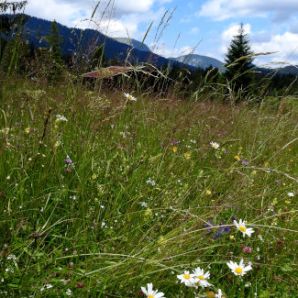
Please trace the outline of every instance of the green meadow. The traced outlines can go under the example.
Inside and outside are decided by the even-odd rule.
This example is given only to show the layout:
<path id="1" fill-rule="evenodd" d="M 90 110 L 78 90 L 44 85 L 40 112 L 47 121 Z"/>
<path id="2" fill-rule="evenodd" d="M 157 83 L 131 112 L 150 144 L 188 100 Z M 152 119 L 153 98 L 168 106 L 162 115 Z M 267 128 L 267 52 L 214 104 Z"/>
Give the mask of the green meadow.
<path id="1" fill-rule="evenodd" d="M 297 298 L 298 270 L 297 266 L 298 128 L 297 124 L 298 112 L 297 99 L 285 96 L 280 102 L 266 96 L 259 105 L 223 103 L 219 100 L 193 100 L 186 98 L 162 98 L 134 93 L 136 101 L 126 98 L 122 92 L 91 89 L 82 84 L 63 83 L 51 84 L 16 78 L 2 78 L 0 89 L 0 279 L 0 297 L 144 297 L 141 288 L 150 283 L 167 297 L 217 297 L 218 289 L 222 289 L 223 297 Z M 176 277 L 198 267 L 210 272 L 209 286 L 188 287 Z M 237 276 L 226 264 L 230 261 L 238 263 L 241 259 L 252 268 L 244 276 Z M 245 220 L 247 226 L 255 232 L 249 237 L 238 230 L 233 221 Z"/>

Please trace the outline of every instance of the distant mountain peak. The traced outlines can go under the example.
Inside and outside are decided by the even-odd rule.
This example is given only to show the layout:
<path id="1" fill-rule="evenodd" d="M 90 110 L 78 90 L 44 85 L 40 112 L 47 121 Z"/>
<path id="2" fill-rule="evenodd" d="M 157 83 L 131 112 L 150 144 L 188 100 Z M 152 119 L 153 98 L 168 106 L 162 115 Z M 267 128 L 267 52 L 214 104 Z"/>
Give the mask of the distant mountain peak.
<path id="1" fill-rule="evenodd" d="M 119 42 L 130 46 L 135 49 L 147 52 L 151 52 L 150 48 L 145 44 L 137 40 L 130 38 L 120 37 L 116 37 L 118 38 L 114 38 L 115 40 Z"/>
<path id="2" fill-rule="evenodd" d="M 212 67 L 217 68 L 222 72 L 226 71 L 225 70 L 224 63 L 214 58 L 206 56 L 195 54 L 187 54 L 189 55 L 185 55 L 175 58 L 170 58 L 175 61 L 176 61 L 193 66 L 194 67 L 198 67 L 204 69 L 206 69 L 211 66 Z"/>

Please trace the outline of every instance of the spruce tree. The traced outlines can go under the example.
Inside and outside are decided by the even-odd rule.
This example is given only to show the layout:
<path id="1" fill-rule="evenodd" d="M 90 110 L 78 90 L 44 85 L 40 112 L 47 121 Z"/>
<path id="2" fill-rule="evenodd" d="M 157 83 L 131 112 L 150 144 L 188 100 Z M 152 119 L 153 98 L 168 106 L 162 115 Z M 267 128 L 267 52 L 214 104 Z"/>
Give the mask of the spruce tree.
<path id="1" fill-rule="evenodd" d="M 62 39 L 60 36 L 58 26 L 56 21 L 54 20 L 51 24 L 51 29 L 50 33 L 47 38 L 48 44 L 49 42 L 50 50 L 51 54 L 56 63 L 60 63 L 62 62 L 61 47 Z"/>
<path id="2" fill-rule="evenodd" d="M 225 73 L 226 77 L 230 82 L 235 92 L 239 91 L 240 89 L 247 93 L 247 88 L 251 82 L 253 77 L 253 72 L 252 70 L 253 66 L 252 61 L 253 63 L 252 51 L 249 42 L 248 35 L 245 33 L 243 24 L 241 24 L 237 35 L 233 37 L 227 52 L 225 61 L 225 65 L 227 69 Z"/>
<path id="3" fill-rule="evenodd" d="M 56 80 L 60 78 L 62 71 L 63 65 L 63 61 L 61 51 L 61 47 L 62 39 L 59 33 L 57 22 L 54 20 L 51 25 L 51 29 L 50 33 L 47 37 L 47 41 L 49 45 L 49 49 L 51 61 L 52 62 L 48 74 L 50 80 Z"/>

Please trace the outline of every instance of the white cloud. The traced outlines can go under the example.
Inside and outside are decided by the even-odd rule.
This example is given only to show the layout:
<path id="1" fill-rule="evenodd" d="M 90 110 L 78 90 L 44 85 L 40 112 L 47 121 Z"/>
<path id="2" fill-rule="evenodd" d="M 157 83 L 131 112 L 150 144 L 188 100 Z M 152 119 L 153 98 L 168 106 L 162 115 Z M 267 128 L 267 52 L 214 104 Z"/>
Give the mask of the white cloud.
<path id="1" fill-rule="evenodd" d="M 198 14 L 202 16 L 210 17 L 217 20 L 221 20 L 238 17 L 248 16 L 252 17 L 261 16 L 268 16 L 268 14 L 272 15 L 275 20 L 283 20 L 287 19 L 292 16 L 296 15 L 298 7 L 298 0 L 282 0 L 284 1 L 276 0 L 248 0 L 209 0 L 203 4 Z"/>
<path id="2" fill-rule="evenodd" d="M 131 37 L 135 35 L 137 31 L 137 24 L 133 22 L 124 22 L 120 20 L 116 19 L 112 19 L 108 20 L 104 20 L 100 22 L 96 28 L 98 30 L 105 34 L 107 34 L 112 37 Z"/>
<path id="3" fill-rule="evenodd" d="M 240 30 L 239 24 L 232 24 L 223 32 L 221 36 L 223 41 L 226 42 L 230 42 L 233 37 L 239 33 L 239 28 Z M 251 32 L 251 25 L 249 24 L 245 24 L 243 25 L 244 33 L 246 34 L 250 34 Z"/>
<path id="4" fill-rule="evenodd" d="M 74 4 L 63 2 L 58 3 L 56 0 L 47 0 L 46 7 L 45 9 L 45 3 L 39 0 L 30 0 L 26 8 L 26 13 L 35 16 L 45 19 L 50 20 L 54 19 L 66 25 L 70 26 L 74 26 L 79 17 L 87 17 L 84 14 L 84 10 L 80 9 L 76 4 Z"/>
<path id="5" fill-rule="evenodd" d="M 152 21 L 163 14 L 161 12 L 162 8 L 153 11 L 153 5 L 156 4 L 161 5 L 169 2 L 172 0 L 142 0 L 138 1 L 134 0 L 116 0 L 112 1 L 108 0 L 101 0 L 94 18 L 90 23 L 90 18 L 93 10 L 98 2 L 98 0 L 48 0 L 44 1 L 38 0 L 29 0 L 26 10 L 26 13 L 31 15 L 49 20 L 55 20 L 69 27 L 90 28 L 98 29 L 104 33 L 113 36 L 122 36 L 137 37 L 141 34 L 138 31 L 140 23 Z"/>
<path id="6" fill-rule="evenodd" d="M 163 4 L 170 3 L 173 1 L 171 0 L 158 0 L 158 3 Z"/>
<path id="7" fill-rule="evenodd" d="M 269 41 L 257 43 L 252 43 L 252 47 L 255 52 L 278 52 L 265 58 L 260 58 L 256 60 L 260 63 L 262 63 L 270 61 L 275 62 L 280 62 L 298 65 L 298 34 L 293 33 L 289 32 L 284 32 L 283 34 L 279 34 L 273 35 Z"/>
<path id="8" fill-rule="evenodd" d="M 151 48 L 153 51 L 155 53 L 164 57 L 168 58 L 172 57 L 173 58 L 192 53 L 195 51 L 193 47 L 189 46 L 185 46 L 180 48 L 174 48 L 168 47 L 164 44 L 155 45 L 153 44 L 152 43 Z"/>
<path id="9" fill-rule="evenodd" d="M 230 43 L 233 37 L 238 34 L 239 30 L 239 24 L 231 24 L 226 30 L 222 32 L 221 37 L 221 45 L 220 52 L 221 50 L 221 55 L 223 55 L 225 54 Z M 249 24 L 244 24 L 243 28 L 245 34 L 251 34 L 251 25 Z"/>
<path id="10" fill-rule="evenodd" d="M 258 65 L 270 64 L 271 62 L 273 67 L 276 62 L 279 62 L 293 64 L 298 65 L 298 33 L 285 32 L 281 34 L 264 35 L 264 32 L 254 32 L 250 24 L 245 24 L 244 27 L 245 33 L 249 34 L 249 37 L 251 41 L 251 46 L 252 50 L 256 53 L 263 53 L 274 52 L 276 53 L 264 56 L 260 56 L 255 59 L 255 63 Z M 221 47 L 218 54 L 223 59 L 229 45 L 233 37 L 237 34 L 239 29 L 239 25 L 235 24 L 231 24 L 227 29 L 222 32 L 221 37 Z M 265 38 L 258 38 L 263 35 Z"/>
<path id="11" fill-rule="evenodd" d="M 104 9 L 109 8 L 107 9 L 112 8 L 116 11 L 123 13 L 143 13 L 149 10 L 152 6 L 156 0 L 143 0 L 139 1 L 131 0 L 116 0 L 112 1 L 108 0 L 103 0 L 99 1 L 93 0 L 58 0 L 56 1 L 60 3 L 58 4 L 67 4 L 74 5 L 78 6 L 82 8 L 89 9 L 91 14 L 91 10 L 99 3 L 98 9 L 101 13 Z M 37 0 L 32 0 L 35 1 L 41 2 L 43 1 Z"/>

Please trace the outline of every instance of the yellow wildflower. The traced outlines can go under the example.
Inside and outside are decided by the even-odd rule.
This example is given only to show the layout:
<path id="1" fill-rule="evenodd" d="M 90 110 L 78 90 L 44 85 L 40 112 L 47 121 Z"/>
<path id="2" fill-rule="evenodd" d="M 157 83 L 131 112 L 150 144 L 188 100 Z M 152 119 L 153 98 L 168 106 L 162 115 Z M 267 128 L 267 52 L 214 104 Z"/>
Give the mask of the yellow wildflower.
<path id="1" fill-rule="evenodd" d="M 235 155 L 234 158 L 236 161 L 240 161 L 241 159 L 239 155 Z"/>
<path id="2" fill-rule="evenodd" d="M 61 140 L 60 142 L 59 140 L 55 142 L 54 147 L 54 148 L 58 148 L 61 144 Z"/>
<path id="3" fill-rule="evenodd" d="M 207 196 L 211 196 L 212 195 L 212 191 L 209 189 L 208 188 L 205 192 Z"/>
<path id="4" fill-rule="evenodd" d="M 173 146 L 172 149 L 173 153 L 176 153 L 178 151 L 178 147 L 177 146 Z"/>
<path id="5" fill-rule="evenodd" d="M 29 127 L 28 127 L 24 129 L 24 131 L 27 135 L 28 134 L 31 132 L 31 128 Z"/>
<path id="6" fill-rule="evenodd" d="M 147 218 L 151 218 L 153 215 L 153 213 L 151 209 L 149 208 L 147 208 L 144 213 L 144 217 Z"/>
<path id="7" fill-rule="evenodd" d="M 187 152 L 185 154 L 184 152 L 184 157 L 187 161 L 188 160 L 191 158 L 191 152 Z"/>

